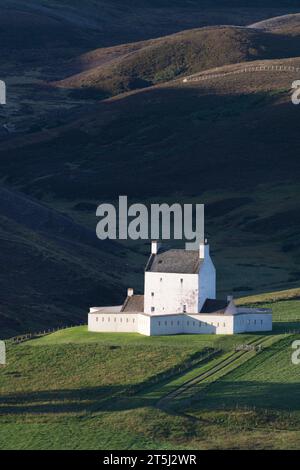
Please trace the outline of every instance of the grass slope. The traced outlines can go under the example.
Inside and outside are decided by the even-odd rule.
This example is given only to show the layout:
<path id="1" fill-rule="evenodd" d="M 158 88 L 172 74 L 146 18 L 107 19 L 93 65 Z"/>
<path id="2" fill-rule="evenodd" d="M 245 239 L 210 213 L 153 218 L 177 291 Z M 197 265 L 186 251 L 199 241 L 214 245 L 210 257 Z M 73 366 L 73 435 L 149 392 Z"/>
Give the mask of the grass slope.
<path id="1" fill-rule="evenodd" d="M 192 403 L 181 403 L 181 409 L 171 412 L 157 408 L 158 400 L 170 390 L 170 384 L 180 385 L 185 377 L 192 378 L 194 370 L 206 371 L 215 366 L 219 359 L 204 362 L 202 368 L 200 361 L 208 347 L 222 348 L 224 356 L 230 354 L 236 344 L 252 341 L 263 336 L 243 335 L 224 337 L 208 336 L 144 337 L 134 334 L 89 334 L 84 327 L 66 330 L 16 346 L 10 345 L 8 349 L 8 365 L 0 369 L 0 398 L 1 449 L 185 449 L 228 448 L 299 448 L 299 367 L 291 364 L 291 342 L 300 335 L 288 337 L 267 348 L 244 363 L 238 362 L 235 369 L 220 377 L 195 396 Z"/>
<path id="2" fill-rule="evenodd" d="M 221 423 L 228 427 L 229 434 L 227 440 L 230 447 L 236 448 L 240 446 L 262 449 L 274 448 L 299 449 L 300 436 L 299 429 L 300 412 L 299 407 L 299 389 L 300 373 L 299 366 L 292 364 L 291 359 L 292 350 L 291 345 L 296 337 L 283 340 L 271 348 L 266 350 L 234 371 L 209 386 L 199 398 L 195 400 L 188 413 L 198 419 L 211 419 L 210 414 L 214 416 L 215 423 Z M 218 438 L 215 445 L 220 446 L 220 439 Z M 237 433 L 242 433 L 242 438 L 238 438 Z"/>

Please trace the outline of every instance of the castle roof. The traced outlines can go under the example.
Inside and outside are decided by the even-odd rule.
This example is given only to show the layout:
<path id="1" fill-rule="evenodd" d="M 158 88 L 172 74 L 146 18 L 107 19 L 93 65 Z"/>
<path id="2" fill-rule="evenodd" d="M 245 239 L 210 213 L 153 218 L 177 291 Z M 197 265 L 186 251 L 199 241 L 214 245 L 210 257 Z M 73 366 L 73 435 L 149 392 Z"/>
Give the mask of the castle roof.
<path id="1" fill-rule="evenodd" d="M 229 305 L 230 301 L 224 300 L 206 299 L 200 313 L 205 314 L 223 314 L 227 311 L 226 310 Z"/>
<path id="2" fill-rule="evenodd" d="M 125 300 L 123 305 L 121 309 L 121 312 L 128 312 L 126 313 L 133 312 L 143 312 L 144 310 L 144 295 L 131 295 L 133 296 L 128 296 Z"/>
<path id="3" fill-rule="evenodd" d="M 198 272 L 203 259 L 200 259 L 198 250 L 169 249 L 164 251 L 162 250 L 155 255 L 151 255 L 145 270 L 151 272 L 172 273 L 193 274 Z"/>

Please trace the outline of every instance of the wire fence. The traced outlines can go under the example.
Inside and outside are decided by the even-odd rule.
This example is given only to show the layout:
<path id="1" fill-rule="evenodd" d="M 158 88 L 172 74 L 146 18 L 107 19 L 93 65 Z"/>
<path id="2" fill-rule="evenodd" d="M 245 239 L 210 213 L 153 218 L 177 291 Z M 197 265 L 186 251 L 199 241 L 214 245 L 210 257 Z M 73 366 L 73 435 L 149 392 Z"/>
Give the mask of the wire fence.
<path id="1" fill-rule="evenodd" d="M 38 332 L 27 333 L 12 337 L 5 340 L 6 345 L 7 344 L 19 344 L 30 340 L 49 335 L 58 331 L 70 328 L 87 325 L 83 321 L 82 323 L 69 325 L 65 325 L 51 328 L 42 330 Z"/>

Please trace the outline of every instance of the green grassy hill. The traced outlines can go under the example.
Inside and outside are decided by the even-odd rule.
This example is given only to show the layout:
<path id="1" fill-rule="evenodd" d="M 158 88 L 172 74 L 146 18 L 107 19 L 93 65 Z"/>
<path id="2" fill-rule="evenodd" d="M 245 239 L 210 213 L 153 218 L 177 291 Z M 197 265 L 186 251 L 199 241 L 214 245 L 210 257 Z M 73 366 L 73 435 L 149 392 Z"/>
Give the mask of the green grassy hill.
<path id="1" fill-rule="evenodd" d="M 65 330 L 19 345 L 8 344 L 7 366 L 0 368 L 0 401 L 1 449 L 196 449 L 219 448 L 299 448 L 299 388 L 300 374 L 299 367 L 291 363 L 292 343 L 299 335 L 283 335 L 289 329 L 286 323 L 280 334 L 266 335 L 204 336 L 145 337 L 135 334 L 107 334 L 87 333 L 86 326 Z M 178 401 L 175 408 L 169 409 L 171 403 L 160 405 L 162 398 L 192 378 L 210 371 L 232 354 L 236 345 L 265 341 L 262 352 L 251 352 L 231 363 L 231 367 L 203 382 L 201 387 L 191 387 L 184 400 Z M 298 314 L 297 329 L 300 323 L 299 300 L 290 301 L 290 307 L 295 306 Z M 285 313 L 287 319 L 291 313 L 288 308 Z M 278 317 L 275 312 L 275 324 Z"/>

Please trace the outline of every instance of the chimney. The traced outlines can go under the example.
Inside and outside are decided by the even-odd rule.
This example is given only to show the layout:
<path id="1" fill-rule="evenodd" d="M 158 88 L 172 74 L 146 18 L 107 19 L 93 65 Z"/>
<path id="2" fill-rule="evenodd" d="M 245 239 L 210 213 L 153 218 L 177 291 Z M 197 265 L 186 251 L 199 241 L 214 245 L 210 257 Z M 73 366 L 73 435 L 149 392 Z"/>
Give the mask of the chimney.
<path id="1" fill-rule="evenodd" d="M 209 252 L 209 247 L 207 238 L 206 240 L 205 238 L 204 242 L 200 242 L 199 249 L 199 257 L 200 259 L 204 259 Z"/>
<path id="2" fill-rule="evenodd" d="M 151 242 L 151 254 L 156 255 L 158 252 L 160 245 L 160 243 L 156 240 Z"/>
<path id="3" fill-rule="evenodd" d="M 130 297 L 134 295 L 134 291 L 133 288 L 128 288 L 127 291 L 127 296 Z"/>
<path id="4" fill-rule="evenodd" d="M 229 302 L 233 301 L 233 296 L 232 295 L 228 295 L 227 298 L 227 302 Z"/>

